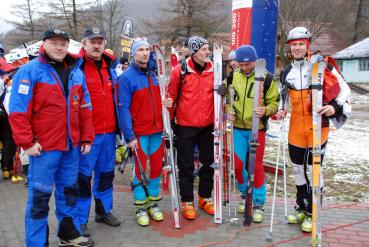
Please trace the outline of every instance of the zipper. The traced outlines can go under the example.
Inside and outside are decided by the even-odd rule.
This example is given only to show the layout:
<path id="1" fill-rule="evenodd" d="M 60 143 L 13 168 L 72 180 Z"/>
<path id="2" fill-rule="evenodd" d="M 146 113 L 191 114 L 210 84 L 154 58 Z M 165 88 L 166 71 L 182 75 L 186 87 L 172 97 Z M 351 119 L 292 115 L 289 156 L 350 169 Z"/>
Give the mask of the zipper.
<path id="1" fill-rule="evenodd" d="M 69 93 L 67 99 L 65 93 L 63 84 L 62 84 L 60 79 L 58 75 L 53 73 L 53 69 L 54 70 L 52 66 L 48 64 L 47 66 L 49 66 L 49 70 L 52 76 L 57 82 L 61 87 L 64 97 L 66 101 L 67 115 L 67 135 L 66 146 L 68 151 L 69 151 L 69 147 L 68 142 L 69 138 L 71 141 L 70 134 L 70 125 L 69 114 L 70 116 L 69 107 L 69 99 L 70 95 Z M 73 69 L 72 69 L 68 79 L 68 91 L 69 89 L 69 82 L 71 78 L 73 73 Z"/>
<path id="2" fill-rule="evenodd" d="M 304 107 L 304 103 L 302 93 L 302 89 L 303 91 L 302 86 L 302 61 L 304 61 L 303 59 L 300 63 L 300 97 L 302 105 L 303 116 L 305 116 Z"/>
<path id="3" fill-rule="evenodd" d="M 104 114 L 106 114 L 106 96 L 104 85 L 104 81 L 103 76 L 101 72 L 101 68 L 99 68 L 95 63 L 95 67 L 96 66 L 100 77 L 102 88 L 102 92 L 104 104 L 103 107 L 104 105 Z M 105 135 L 106 127 L 106 115 L 104 117 L 104 133 Z"/>
<path id="4" fill-rule="evenodd" d="M 154 120 L 154 124 L 155 128 L 157 127 L 156 124 L 155 112 L 154 105 L 153 97 L 151 89 L 151 86 L 150 77 L 149 73 L 146 73 L 148 80 L 148 84 L 150 97 L 152 109 Z"/>
<path id="5" fill-rule="evenodd" d="M 244 121 L 243 120 L 244 116 L 245 100 L 247 92 L 248 80 L 249 79 L 246 75 L 246 82 L 244 94 L 243 105 L 242 112 L 242 116 L 241 120 L 245 128 L 246 128 L 246 125 Z"/>

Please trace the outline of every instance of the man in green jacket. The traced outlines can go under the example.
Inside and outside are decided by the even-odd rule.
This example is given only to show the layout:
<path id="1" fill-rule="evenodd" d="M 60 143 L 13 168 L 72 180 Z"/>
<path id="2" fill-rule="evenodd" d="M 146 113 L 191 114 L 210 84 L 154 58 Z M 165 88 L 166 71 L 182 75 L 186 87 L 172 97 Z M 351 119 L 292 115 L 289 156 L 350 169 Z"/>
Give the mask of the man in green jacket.
<path id="1" fill-rule="evenodd" d="M 279 101 L 278 83 L 274 80 L 272 75 L 268 72 L 265 75 L 262 105 L 256 109 L 253 109 L 254 93 L 253 88 L 255 76 L 255 62 L 258 57 L 253 46 L 246 45 L 239 47 L 236 51 L 236 59 L 239 64 L 239 68 L 234 71 L 232 83 L 235 91 L 235 96 L 233 109 L 229 109 L 228 119 L 234 122 L 234 135 L 235 167 L 235 174 L 239 191 L 242 193 L 238 209 L 241 214 L 245 209 L 245 200 L 247 185 L 248 174 L 246 169 L 249 146 L 252 136 L 252 121 L 253 111 L 260 119 L 258 137 L 258 145 L 256 154 L 255 175 L 253 197 L 253 222 L 262 222 L 264 218 L 264 205 L 266 196 L 265 175 L 263 167 L 263 159 L 265 147 L 265 139 L 268 117 L 276 113 L 278 109 Z"/>

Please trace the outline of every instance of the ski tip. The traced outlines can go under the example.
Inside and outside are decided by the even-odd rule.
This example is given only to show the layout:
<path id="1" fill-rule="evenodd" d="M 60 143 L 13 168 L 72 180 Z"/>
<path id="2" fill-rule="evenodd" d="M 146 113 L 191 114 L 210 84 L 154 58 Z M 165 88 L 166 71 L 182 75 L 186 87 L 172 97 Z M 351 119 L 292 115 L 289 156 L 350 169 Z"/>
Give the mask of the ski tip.
<path id="1" fill-rule="evenodd" d="M 266 236 L 266 240 L 271 241 L 272 241 L 273 238 L 272 234 L 273 233 L 269 231 Z"/>
<path id="2" fill-rule="evenodd" d="M 216 43 L 214 43 L 214 51 L 216 51 L 220 50 L 222 53 L 222 46 L 221 46 Z"/>
<path id="3" fill-rule="evenodd" d="M 266 60 L 264 58 L 260 58 L 256 60 L 256 66 L 260 66 L 265 67 L 266 65 Z"/>

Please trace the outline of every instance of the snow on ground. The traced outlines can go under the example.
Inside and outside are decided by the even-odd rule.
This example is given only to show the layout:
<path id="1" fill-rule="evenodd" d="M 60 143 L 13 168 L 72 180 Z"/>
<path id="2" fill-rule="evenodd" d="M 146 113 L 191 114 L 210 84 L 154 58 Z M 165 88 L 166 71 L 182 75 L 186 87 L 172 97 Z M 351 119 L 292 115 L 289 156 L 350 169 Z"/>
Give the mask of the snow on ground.
<path id="1" fill-rule="evenodd" d="M 350 118 L 344 127 L 338 130 L 333 129 L 330 133 L 327 147 L 323 164 L 323 171 L 325 183 L 325 187 L 324 191 L 326 198 L 330 199 L 356 201 L 364 201 L 369 202 L 369 119 Z M 270 121 L 270 128 L 268 134 L 265 159 L 272 160 L 276 160 L 277 152 L 278 139 L 272 136 L 278 136 L 280 128 L 280 121 Z M 356 107 L 367 109 L 369 108 L 369 95 L 360 95 L 353 93 L 352 97 L 353 109 Z M 288 170 L 288 178 L 289 190 L 290 195 L 294 195 L 293 177 L 291 173 L 291 167 Z M 286 125 L 285 138 L 287 139 L 288 124 L 289 120 L 287 118 Z M 287 160 L 289 160 L 287 150 Z"/>

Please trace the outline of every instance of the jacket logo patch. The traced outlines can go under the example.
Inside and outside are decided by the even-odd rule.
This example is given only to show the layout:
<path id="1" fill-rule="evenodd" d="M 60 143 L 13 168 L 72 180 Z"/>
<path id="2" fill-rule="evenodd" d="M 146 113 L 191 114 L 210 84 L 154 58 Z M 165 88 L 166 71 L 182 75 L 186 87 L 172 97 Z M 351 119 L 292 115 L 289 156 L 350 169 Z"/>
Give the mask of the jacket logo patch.
<path id="1" fill-rule="evenodd" d="M 25 79 L 23 79 L 19 81 L 21 82 L 19 83 L 30 84 L 30 81 Z"/>
<path id="2" fill-rule="evenodd" d="M 77 94 L 76 93 L 73 97 L 73 104 L 72 102 L 73 105 L 78 106 L 79 105 L 78 100 L 79 98 Z"/>
<path id="3" fill-rule="evenodd" d="M 28 95 L 29 91 L 29 86 L 27 85 L 20 84 L 18 91 L 19 95 L 20 94 Z"/>

